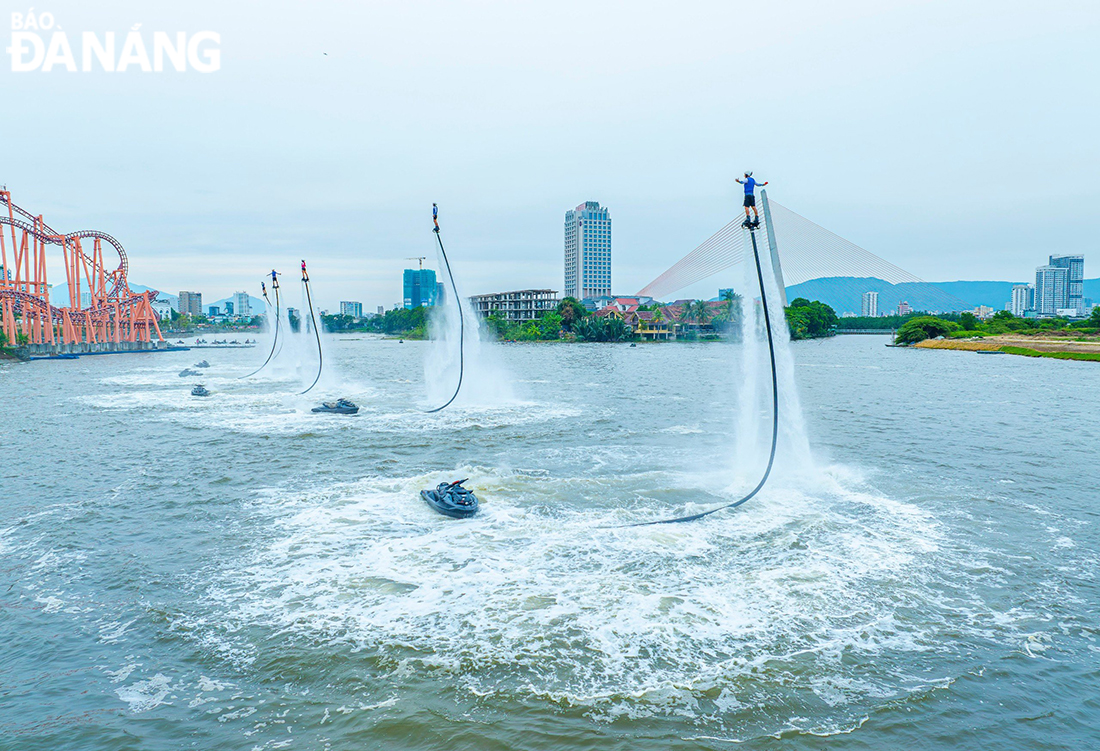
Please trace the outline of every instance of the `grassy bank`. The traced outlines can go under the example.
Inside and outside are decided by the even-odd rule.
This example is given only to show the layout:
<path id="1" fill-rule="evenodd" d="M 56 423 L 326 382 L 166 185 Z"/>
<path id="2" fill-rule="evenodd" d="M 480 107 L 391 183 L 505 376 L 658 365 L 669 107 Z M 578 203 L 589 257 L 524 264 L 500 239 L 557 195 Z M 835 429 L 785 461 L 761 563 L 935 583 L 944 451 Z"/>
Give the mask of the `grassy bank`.
<path id="1" fill-rule="evenodd" d="M 1093 361 L 1100 362 L 1100 352 L 1043 351 L 1023 347 L 1007 346 L 1002 346 L 999 351 L 1011 354 L 1030 357 L 1050 358 L 1068 360 Z"/>
<path id="2" fill-rule="evenodd" d="M 941 339 L 927 339 L 911 346 L 916 348 L 929 349 L 940 349 L 960 351 L 990 351 L 1022 356 L 1085 361 L 1100 361 L 1100 341 L 1095 340 L 1087 341 L 1051 338 L 1030 338 L 1026 340 L 1000 336 L 992 336 L 973 340 Z"/>

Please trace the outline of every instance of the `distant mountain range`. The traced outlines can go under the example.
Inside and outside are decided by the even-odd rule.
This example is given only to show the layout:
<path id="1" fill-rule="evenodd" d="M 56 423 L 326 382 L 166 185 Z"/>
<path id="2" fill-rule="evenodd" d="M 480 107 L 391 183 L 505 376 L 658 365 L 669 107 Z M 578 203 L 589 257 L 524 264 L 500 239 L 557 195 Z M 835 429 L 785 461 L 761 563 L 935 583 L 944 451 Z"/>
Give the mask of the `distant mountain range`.
<path id="1" fill-rule="evenodd" d="M 839 314 L 850 313 L 861 314 L 862 296 L 867 291 L 879 292 L 878 307 L 880 313 L 895 310 L 900 302 L 905 301 L 914 309 L 945 312 L 972 309 L 982 304 L 1001 311 L 1010 300 L 1012 286 L 1021 282 L 991 281 L 958 281 L 929 283 L 925 282 L 893 284 L 874 277 L 831 277 L 812 280 L 786 288 L 788 300 L 800 297 L 823 302 L 831 306 Z M 1084 297 L 1096 300 L 1100 297 L 1100 279 L 1087 279 L 1084 283 Z"/>

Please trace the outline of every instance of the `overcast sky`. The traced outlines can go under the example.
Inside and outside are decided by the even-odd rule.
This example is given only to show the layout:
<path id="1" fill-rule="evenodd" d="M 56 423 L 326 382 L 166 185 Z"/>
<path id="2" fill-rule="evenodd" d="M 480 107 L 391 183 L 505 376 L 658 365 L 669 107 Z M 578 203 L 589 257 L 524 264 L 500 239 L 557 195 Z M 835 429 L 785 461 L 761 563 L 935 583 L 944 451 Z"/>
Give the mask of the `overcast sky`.
<path id="1" fill-rule="evenodd" d="M 1028 280 L 1049 252 L 1085 252 L 1087 277 L 1100 276 L 1100 146 L 1100 2 L 1084 2 L 615 2 L 190 2 L 157 9 L 146 1 L 67 1 L 32 6 L 51 13 L 79 50 L 80 31 L 125 33 L 139 22 L 142 33 L 213 30 L 221 35 L 220 72 L 13 72 L 7 52 L 0 69 L 4 106 L 0 176 L 17 201 L 62 231 L 91 227 L 114 234 L 130 253 L 132 281 L 170 292 L 194 288 L 211 301 L 240 288 L 257 294 L 262 273 L 273 265 L 292 274 L 305 256 L 323 307 L 345 298 L 389 306 L 401 299 L 400 277 L 408 256 L 434 256 L 429 206 L 438 201 L 449 252 L 466 291 L 474 293 L 533 287 L 562 288 L 563 213 L 585 199 L 611 207 L 615 292 L 635 292 L 742 210 L 734 176 L 752 168 L 779 202 L 927 280 Z M 686 290 L 707 298 L 740 275 L 733 271 Z"/>

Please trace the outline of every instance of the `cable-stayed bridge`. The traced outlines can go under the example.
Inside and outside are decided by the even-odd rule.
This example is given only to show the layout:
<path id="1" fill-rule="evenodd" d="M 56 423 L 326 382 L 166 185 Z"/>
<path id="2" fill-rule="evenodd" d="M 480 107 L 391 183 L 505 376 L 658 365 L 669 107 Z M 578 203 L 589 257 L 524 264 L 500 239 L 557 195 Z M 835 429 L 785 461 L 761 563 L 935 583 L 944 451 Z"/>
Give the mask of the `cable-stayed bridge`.
<path id="1" fill-rule="evenodd" d="M 973 307 L 961 299 L 926 282 L 915 275 L 826 229 L 775 201 L 769 201 L 766 191 L 761 190 L 762 207 L 761 228 L 765 231 L 781 289 L 820 278 L 875 278 L 897 285 L 921 284 L 925 289 L 925 299 L 930 299 L 939 311 L 964 310 Z M 735 218 L 639 291 L 638 295 L 661 299 L 740 263 L 745 259 L 745 233 L 741 230 L 742 216 Z"/>

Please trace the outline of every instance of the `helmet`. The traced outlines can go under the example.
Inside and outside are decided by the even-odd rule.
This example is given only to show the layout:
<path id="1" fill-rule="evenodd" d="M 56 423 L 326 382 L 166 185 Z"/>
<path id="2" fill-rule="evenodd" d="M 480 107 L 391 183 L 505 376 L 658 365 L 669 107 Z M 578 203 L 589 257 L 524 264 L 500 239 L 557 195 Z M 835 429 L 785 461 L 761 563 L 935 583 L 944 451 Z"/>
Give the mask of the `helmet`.
<path id="1" fill-rule="evenodd" d="M 744 174 L 745 177 L 752 177 L 752 171 L 750 170 L 751 171 L 746 171 Z"/>

